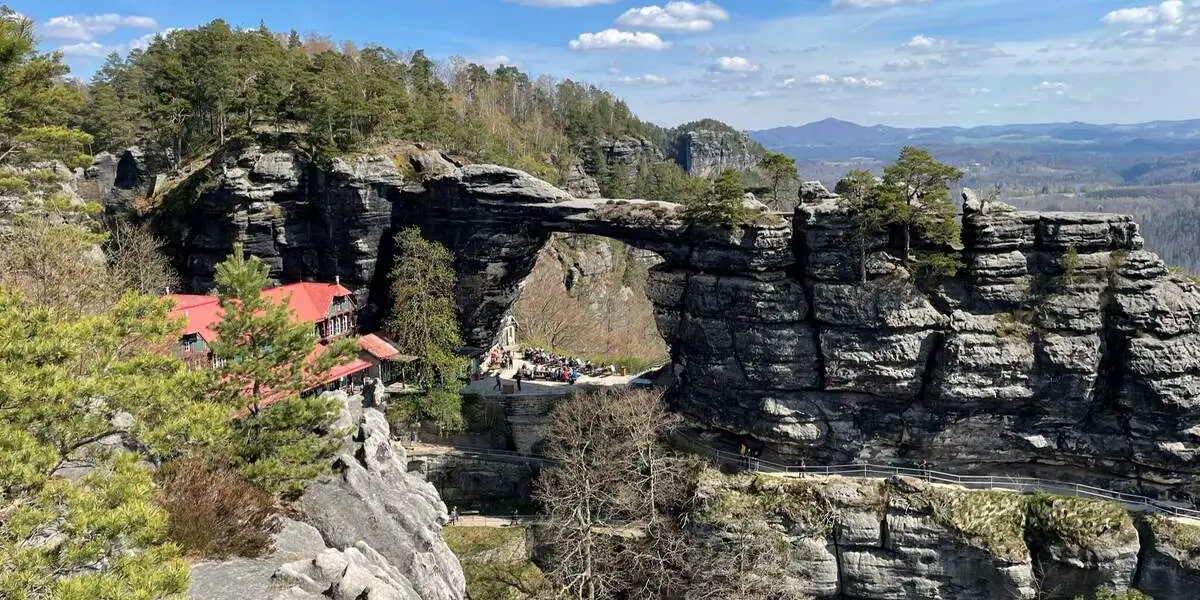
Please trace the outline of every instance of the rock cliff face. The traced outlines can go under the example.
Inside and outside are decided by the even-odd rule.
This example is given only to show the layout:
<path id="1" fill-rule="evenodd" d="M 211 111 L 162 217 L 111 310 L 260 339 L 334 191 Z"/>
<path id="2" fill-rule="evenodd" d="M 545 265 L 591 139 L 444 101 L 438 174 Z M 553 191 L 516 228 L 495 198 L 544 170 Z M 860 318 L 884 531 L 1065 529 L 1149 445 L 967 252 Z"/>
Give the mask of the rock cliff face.
<path id="1" fill-rule="evenodd" d="M 666 154 L 667 158 L 675 161 L 684 171 L 693 176 L 711 177 L 716 175 L 723 169 L 749 170 L 757 165 L 761 157 L 762 151 L 760 146 L 743 133 L 734 131 L 701 130 L 680 132 L 673 141 Z"/>
<path id="2" fill-rule="evenodd" d="M 1191 598 L 1195 593 L 1180 586 L 1194 585 L 1196 562 L 1185 557 L 1194 551 L 1199 528 L 1155 516 L 1133 515 L 1113 503 L 990 491 L 971 491 L 909 479 L 871 480 L 825 477 L 802 479 L 731 477 L 709 473 L 701 479 L 694 534 L 700 539 L 726 540 L 742 551 L 764 543 L 777 550 L 758 564 L 764 595 L 839 600 L 1069 599 L 1092 596 L 1100 588 L 1122 591 L 1134 587 L 1162 599 Z"/>
<path id="3" fill-rule="evenodd" d="M 465 597 L 465 582 L 460 564 L 441 537 L 441 527 L 448 519 L 447 509 L 432 485 L 416 474 L 409 474 L 404 447 L 392 442 L 386 420 L 379 410 L 362 408 L 361 397 L 348 398 L 341 394 L 344 408 L 337 426 L 352 432 L 346 447 L 334 460 L 335 474 L 318 479 L 306 490 L 300 502 L 307 523 L 288 520 L 275 542 L 273 553 L 264 558 L 197 564 L 192 571 L 191 597 L 197 600 L 273 599 L 282 600 L 460 600 Z"/>
<path id="4" fill-rule="evenodd" d="M 820 184 L 805 184 L 793 222 L 766 214 L 735 232 L 688 227 L 673 204 L 629 200 L 582 200 L 516 170 L 473 164 L 428 177 L 422 187 L 404 183 L 390 161 L 381 157 L 334 161 L 332 169 L 320 169 L 290 153 L 249 149 L 220 156 L 191 196 L 160 217 L 191 288 L 211 286 L 212 268 L 238 239 L 271 264 L 273 275 L 282 280 L 341 278 L 369 308 L 385 305 L 392 232 L 412 224 L 455 252 L 460 314 L 469 343 L 487 344 L 553 232 L 597 234 L 661 256 L 646 286 L 661 331 L 681 372 L 675 404 L 699 424 L 765 442 L 765 453 L 832 463 L 856 459 L 936 464 L 944 470 L 1021 473 L 1096 482 L 1149 492 L 1195 493 L 1200 430 L 1200 330 L 1200 293 L 1195 282 L 1172 274 L 1155 255 L 1144 250 L 1136 225 L 1127 217 L 1097 214 L 1023 212 L 968 196 L 963 216 L 964 271 L 943 283 L 921 285 L 884 250 L 887 239 L 876 239 L 867 255 L 867 282 L 858 281 L 858 255 L 848 249 L 849 221 Z"/>

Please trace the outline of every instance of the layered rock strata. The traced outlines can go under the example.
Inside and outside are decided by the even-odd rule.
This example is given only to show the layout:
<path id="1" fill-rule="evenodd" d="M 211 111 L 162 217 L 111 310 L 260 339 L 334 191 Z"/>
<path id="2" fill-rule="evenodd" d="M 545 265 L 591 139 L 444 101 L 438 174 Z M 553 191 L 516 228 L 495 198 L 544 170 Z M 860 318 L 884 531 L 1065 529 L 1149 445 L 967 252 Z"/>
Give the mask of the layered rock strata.
<path id="1" fill-rule="evenodd" d="M 764 212 L 735 231 L 689 226 L 674 204 L 631 200 L 582 200 L 519 171 L 481 164 L 437 170 L 420 185 L 406 184 L 386 157 L 337 160 L 324 170 L 290 153 L 249 149 L 224 154 L 184 205 L 163 215 L 189 286 L 202 291 L 211 284 L 212 268 L 237 240 L 266 260 L 279 280 L 342 278 L 368 310 L 387 305 L 387 273 L 394 259 L 390 238 L 399 227 L 413 226 L 453 250 L 459 279 L 457 302 L 468 343 L 487 345 L 551 234 L 558 232 L 606 236 L 662 258 L 646 284 L 659 327 L 681 372 L 675 404 L 698 424 L 764 442 L 764 456 L 815 462 L 930 462 L 945 470 L 1030 474 L 1154 492 L 1194 493 L 1200 444 L 1200 330 L 1200 293 L 1195 282 L 1172 273 L 1143 243 L 1130 217 L 1100 214 L 1026 212 L 966 197 L 959 276 L 940 282 L 919 282 L 888 250 L 886 235 L 872 241 L 862 254 L 867 280 L 862 280 L 849 217 L 819 184 L 805 184 L 792 222 Z"/>
<path id="2" fill-rule="evenodd" d="M 973 491 L 906 478 L 893 479 L 732 477 L 709 473 L 701 478 L 692 534 L 699 540 L 721 540 L 715 564 L 722 564 L 721 553 L 750 551 L 764 544 L 776 550 L 758 563 L 753 582 L 765 597 L 798 597 L 837 600 L 1070 599 L 1093 596 L 1100 588 L 1115 591 L 1138 589 L 1163 599 L 1192 598 L 1197 573 L 1194 555 L 1199 527 L 1156 516 L 1131 514 L 1116 504 L 1090 500 L 989 491 Z"/>

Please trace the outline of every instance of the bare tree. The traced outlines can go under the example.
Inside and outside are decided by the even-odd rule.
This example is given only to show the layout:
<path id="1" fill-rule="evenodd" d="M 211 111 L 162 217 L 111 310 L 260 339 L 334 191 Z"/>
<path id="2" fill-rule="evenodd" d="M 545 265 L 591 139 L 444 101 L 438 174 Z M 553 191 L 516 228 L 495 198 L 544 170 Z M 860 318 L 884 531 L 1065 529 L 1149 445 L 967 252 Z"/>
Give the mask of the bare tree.
<path id="1" fill-rule="evenodd" d="M 678 595 L 685 580 L 686 541 L 678 517 L 689 498 L 696 463 L 673 455 L 666 447 L 662 438 L 673 426 L 659 395 L 648 391 L 603 391 L 575 394 L 554 408 L 547 437 L 547 454 L 556 464 L 544 470 L 537 483 L 537 495 L 546 515 L 543 543 L 549 548 L 551 557 L 547 574 L 562 596 L 586 600 L 620 597 L 670 597 Z"/>
<path id="2" fill-rule="evenodd" d="M 154 235 L 148 226 L 122 221 L 118 221 L 111 229 L 106 251 L 108 262 L 109 278 L 115 288 L 124 291 L 134 291 L 145 294 L 165 294 L 169 289 L 178 287 L 179 279 L 163 250 L 164 242 Z"/>

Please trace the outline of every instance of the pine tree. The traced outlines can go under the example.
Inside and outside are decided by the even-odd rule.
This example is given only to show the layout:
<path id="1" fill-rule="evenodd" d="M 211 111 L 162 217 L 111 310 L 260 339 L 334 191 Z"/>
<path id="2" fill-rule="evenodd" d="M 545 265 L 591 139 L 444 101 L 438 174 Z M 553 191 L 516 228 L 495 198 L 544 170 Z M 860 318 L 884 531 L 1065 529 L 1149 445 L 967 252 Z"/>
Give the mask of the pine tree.
<path id="1" fill-rule="evenodd" d="M 786 181 L 794 179 L 799 175 L 795 164 L 795 160 L 782 153 L 766 152 L 758 165 L 767 172 L 772 188 L 773 206 L 779 206 L 779 191 L 782 184 Z"/>
<path id="2" fill-rule="evenodd" d="M 215 279 L 223 318 L 214 328 L 217 338 L 212 344 L 214 358 L 220 366 L 220 392 L 224 401 L 237 408 L 247 408 L 251 415 L 257 415 L 268 400 L 293 396 L 309 388 L 334 366 L 352 357 L 355 352 L 355 340 L 347 339 L 330 344 L 315 360 L 306 361 L 318 343 L 312 325 L 297 320 L 286 304 L 273 302 L 260 292 L 269 284 L 268 267 L 256 257 L 247 258 L 241 245 L 237 244 L 227 260 L 217 265 Z"/>
<path id="3" fill-rule="evenodd" d="M 464 361 L 454 353 L 463 344 L 454 306 L 456 276 L 452 267 L 452 256 L 442 244 L 424 239 L 417 228 L 406 228 L 396 235 L 397 261 L 391 272 L 393 304 L 388 330 L 401 352 L 418 357 L 414 382 L 425 390 L 421 396 L 409 398 L 413 402 L 404 409 L 412 416 L 432 419 L 445 428 L 457 428 L 461 423 L 461 398 L 457 390 L 459 386 L 458 377 L 465 367 Z"/>
<path id="4" fill-rule="evenodd" d="M 957 168 L 937 162 L 928 151 L 907 145 L 902 150 L 896 162 L 884 168 L 883 181 L 878 190 L 879 196 L 890 223 L 900 225 L 903 235 L 902 258 L 910 261 L 913 234 L 918 234 L 925 243 L 935 245 L 947 245 L 959 242 L 959 226 L 955 219 L 955 208 L 949 194 L 949 185 L 963 176 Z"/>
<path id="5" fill-rule="evenodd" d="M 838 202 L 841 209 L 848 215 L 852 224 L 850 240 L 857 252 L 859 276 L 861 282 L 867 282 L 866 255 L 873 240 L 886 231 L 886 215 L 878 194 L 878 183 L 874 175 L 865 170 L 857 169 L 851 171 L 837 183 L 835 191 L 839 196 Z"/>
<path id="6" fill-rule="evenodd" d="M 86 315 L 55 309 L 0 288 L 0 458 L 0 581 L 0 598 L 159 598 L 187 592 L 187 567 L 174 547 L 165 543 L 165 515 L 152 504 L 154 490 L 149 471 L 139 463 L 139 458 L 158 463 L 183 453 L 224 446 L 229 437 L 227 408 L 204 401 L 205 373 L 193 371 L 162 349 L 172 347 L 178 328 L 168 317 L 169 303 L 155 298 L 130 295 L 108 310 Z M 91 442 L 114 435 L 138 439 L 141 457 L 127 451 L 90 451 Z M 95 467 L 78 483 L 59 475 L 58 470 L 71 457 L 88 459 Z"/>
<path id="7" fill-rule="evenodd" d="M 745 192 L 739 171 L 733 169 L 726 169 L 714 180 L 711 190 L 686 205 L 684 215 L 689 222 L 728 228 L 737 228 L 748 216 L 744 201 Z"/>
<path id="8" fill-rule="evenodd" d="M 217 365 L 215 396 L 227 405 L 249 412 L 235 423 L 234 456 L 245 477 L 268 490 L 286 495 L 297 494 L 308 479 L 325 469 L 324 458 L 332 455 L 341 442 L 329 434 L 338 409 L 332 400 L 318 397 L 299 397 L 299 393 L 317 384 L 331 368 L 355 356 L 357 340 L 345 339 L 328 344 L 316 357 L 311 357 L 318 344 L 312 325 L 295 319 L 286 304 L 273 302 L 261 293 L 268 282 L 268 268 L 257 257 L 245 258 L 243 248 L 238 243 L 230 257 L 216 268 L 217 291 L 223 313 L 221 321 L 214 327 L 217 338 L 211 345 Z"/>

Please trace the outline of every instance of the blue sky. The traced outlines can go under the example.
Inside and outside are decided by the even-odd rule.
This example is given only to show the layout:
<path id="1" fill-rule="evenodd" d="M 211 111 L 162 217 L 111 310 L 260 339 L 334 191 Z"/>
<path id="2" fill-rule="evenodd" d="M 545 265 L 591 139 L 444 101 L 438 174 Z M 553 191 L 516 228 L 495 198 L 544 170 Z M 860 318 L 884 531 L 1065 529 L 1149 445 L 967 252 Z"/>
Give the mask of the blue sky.
<path id="1" fill-rule="evenodd" d="M 411 0 L 318 2 L 314 0 L 194 1 L 170 0 L 18 0 L 9 6 L 33 19 L 44 50 L 62 49 L 77 76 L 89 77 L 108 51 L 124 52 L 171 28 L 195 26 L 220 17 L 237 26 L 256 27 L 262 19 L 274 30 L 314 31 L 360 44 L 375 43 L 401 50 L 422 49 L 435 58 L 462 57 L 491 66 L 510 63 L 530 73 L 593 82 L 625 98 L 639 115 L 665 125 L 714 116 L 744 130 L 793 125 L 829 117 L 901 126 L 968 125 L 1052 121 L 1127 122 L 1200 117 L 1200 0 L 695 0 Z"/>

